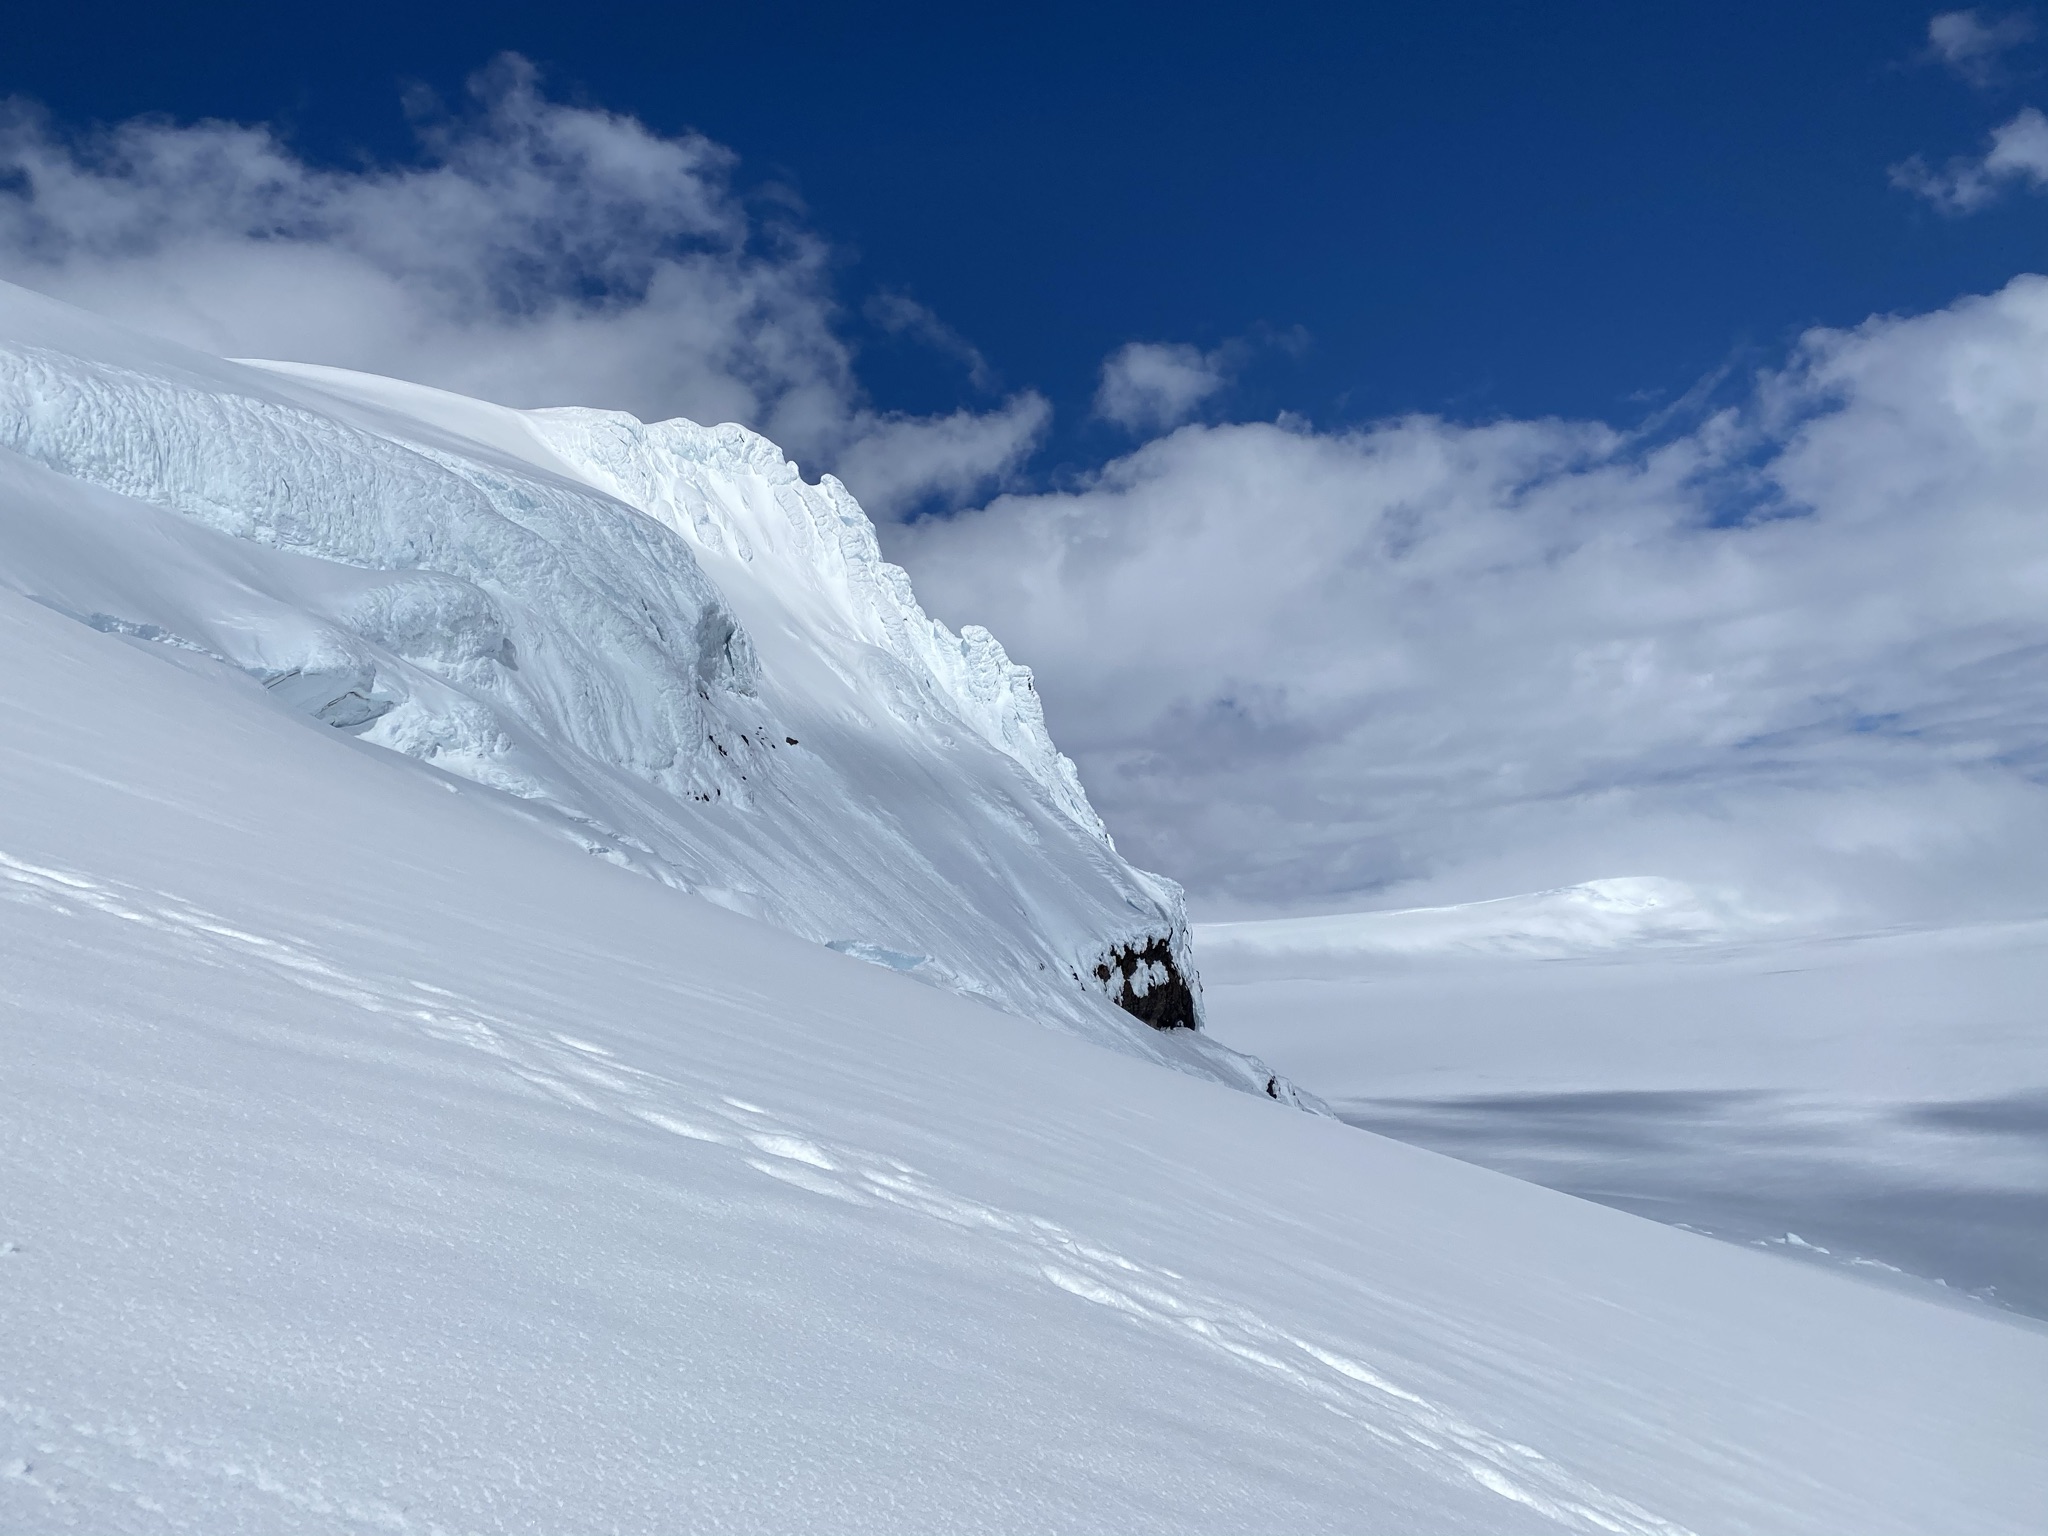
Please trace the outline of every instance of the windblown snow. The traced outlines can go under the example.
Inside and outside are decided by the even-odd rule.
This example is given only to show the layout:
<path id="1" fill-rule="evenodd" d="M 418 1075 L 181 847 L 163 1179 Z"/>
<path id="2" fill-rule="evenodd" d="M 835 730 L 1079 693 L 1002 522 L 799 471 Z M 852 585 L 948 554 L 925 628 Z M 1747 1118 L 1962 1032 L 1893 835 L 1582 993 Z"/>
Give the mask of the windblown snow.
<path id="1" fill-rule="evenodd" d="M 1187 1027 L 1194 977 L 1176 890 L 1119 861 L 1046 733 L 1027 677 L 988 636 L 925 619 L 850 500 L 746 433 L 576 411 L 516 413 L 383 380 L 204 359 L 0 289 L 0 1298 L 0 1529 L 89 1532 L 1570 1532 L 1601 1536 L 2036 1532 L 2048 1500 L 2048 1332 L 1654 1223 L 1272 1103 L 1263 1071 Z M 1625 924 L 1673 895 L 1638 886 L 1589 899 Z"/>

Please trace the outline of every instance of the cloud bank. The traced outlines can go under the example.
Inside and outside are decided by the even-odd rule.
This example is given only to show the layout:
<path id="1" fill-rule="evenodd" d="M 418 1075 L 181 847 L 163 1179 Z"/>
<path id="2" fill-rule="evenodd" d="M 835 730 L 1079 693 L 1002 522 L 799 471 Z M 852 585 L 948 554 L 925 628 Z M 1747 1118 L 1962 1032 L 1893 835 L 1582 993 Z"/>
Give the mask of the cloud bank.
<path id="1" fill-rule="evenodd" d="M 1811 334 L 1741 404 L 1656 441 L 1590 423 L 1544 420 L 1462 426 L 1423 416 L 1325 435 L 1273 425 L 1190 426 L 1144 445 L 1072 492 L 1002 497 L 981 511 L 892 533 L 928 604 L 948 618 L 985 621 L 1038 673 L 1052 724 L 1128 854 L 1186 880 L 1212 915 L 1486 897 L 1616 874 L 1659 874 L 1726 889 L 1773 911 L 1875 920 L 2048 908 L 2048 279 L 2031 278 L 1933 314 Z"/>
<path id="2" fill-rule="evenodd" d="M 734 154 L 699 134 L 659 135 L 632 118 L 548 101 L 529 63 L 506 56 L 474 79 L 468 106 L 453 115 L 426 104 L 415 114 L 423 154 L 418 165 L 342 170 L 313 168 L 265 129 L 214 121 L 183 125 L 142 118 L 90 136 L 63 135 L 29 104 L 0 107 L 0 276 L 215 353 L 320 362 L 404 377 L 516 405 L 579 403 L 625 409 L 642 416 L 744 421 L 822 468 L 846 464 L 855 488 L 883 512 L 931 494 L 984 487 L 1027 454 L 1047 415 L 1042 398 L 1021 394 L 986 416 L 909 417 L 875 410 L 857 382 L 828 279 L 829 252 L 784 200 L 744 197 L 733 188 Z"/>

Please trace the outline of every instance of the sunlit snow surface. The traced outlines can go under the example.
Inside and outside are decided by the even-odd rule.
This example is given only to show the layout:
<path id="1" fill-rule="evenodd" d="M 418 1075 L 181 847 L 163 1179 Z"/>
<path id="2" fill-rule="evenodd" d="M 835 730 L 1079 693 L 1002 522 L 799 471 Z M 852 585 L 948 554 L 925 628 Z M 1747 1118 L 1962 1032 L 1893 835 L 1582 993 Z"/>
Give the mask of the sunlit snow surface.
<path id="1" fill-rule="evenodd" d="M 2048 1319 L 2048 921 L 1835 935 L 1805 932 L 1672 882 L 1637 878 L 1450 908 L 1202 926 L 1198 932 L 1217 1030 L 1328 1098 L 1346 1120 L 1604 1203 L 1906 1285 L 1915 1279 Z"/>

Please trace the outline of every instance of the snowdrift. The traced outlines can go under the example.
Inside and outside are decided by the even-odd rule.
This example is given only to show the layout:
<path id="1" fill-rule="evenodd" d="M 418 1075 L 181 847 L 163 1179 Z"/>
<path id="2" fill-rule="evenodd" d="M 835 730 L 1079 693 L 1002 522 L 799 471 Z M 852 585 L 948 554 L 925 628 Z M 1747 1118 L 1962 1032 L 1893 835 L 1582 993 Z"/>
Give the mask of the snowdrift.
<path id="1" fill-rule="evenodd" d="M 772 444 L 745 430 L 582 410 L 513 411 L 419 387 L 326 369 L 226 362 L 136 335 L 21 289 L 0 285 L 0 583 L 74 619 L 353 737 L 502 794 L 508 809 L 585 850 L 811 940 L 1167 1064 L 1294 1100 L 1290 1087 L 1200 1035 L 1200 1001 L 1179 888 L 1122 861 L 1046 729 L 1030 677 L 985 630 L 951 631 L 922 612 L 902 571 L 881 561 L 872 525 L 837 481 L 810 486 Z"/>

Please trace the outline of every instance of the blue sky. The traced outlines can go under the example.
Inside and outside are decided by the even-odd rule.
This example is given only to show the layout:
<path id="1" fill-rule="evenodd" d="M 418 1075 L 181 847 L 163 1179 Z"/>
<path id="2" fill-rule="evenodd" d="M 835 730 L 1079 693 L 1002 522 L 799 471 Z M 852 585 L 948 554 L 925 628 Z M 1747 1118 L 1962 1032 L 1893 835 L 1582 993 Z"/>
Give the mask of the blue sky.
<path id="1" fill-rule="evenodd" d="M 270 123 L 315 164 L 416 156 L 400 93 L 418 85 L 459 101 L 464 78 L 503 49 L 534 60 L 551 94 L 635 115 L 659 132 L 692 127 L 739 152 L 741 185 L 793 188 L 830 246 L 862 379 L 881 405 L 922 413 L 1029 385 L 1056 407 L 1038 474 L 1100 461 L 1124 442 L 1086 410 L 1102 357 L 1129 339 L 1242 346 L 1235 383 L 1206 409 L 1239 418 L 1294 411 L 1325 427 L 1418 408 L 1465 419 L 1550 414 L 1629 420 L 1727 363 L 1771 355 L 1806 326 L 1929 308 L 2041 264 L 2048 202 L 2020 197 L 1967 221 L 1947 218 L 1888 183 L 1886 168 L 1910 155 L 1969 151 L 2037 83 L 2047 53 L 2022 45 L 1985 90 L 1927 61 L 1925 5 L 1861 4 L 1502 4 L 1323 7 L 634 5 L 48 6 L 16 11 L 0 67 L 0 88 L 40 100 L 71 125 L 150 112 Z M 860 306 L 878 292 L 927 305 L 987 359 L 980 389 L 956 357 L 874 327 Z"/>
<path id="2" fill-rule="evenodd" d="M 45 7 L 11 20 L 0 85 L 0 275 L 213 352 L 360 367 L 521 405 L 578 404 L 748 424 L 856 491 L 937 617 L 986 624 L 1037 674 L 1050 725 L 1128 855 L 1186 882 L 1204 916 L 1473 899 L 1621 875 L 1686 879 L 1760 911 L 1886 922 L 2048 906 L 2048 279 L 2048 45 L 2032 12 L 1891 5 L 1497 5 L 1304 11 L 1137 8 L 470 7 L 368 3 L 330 12 L 280 7 Z"/>

